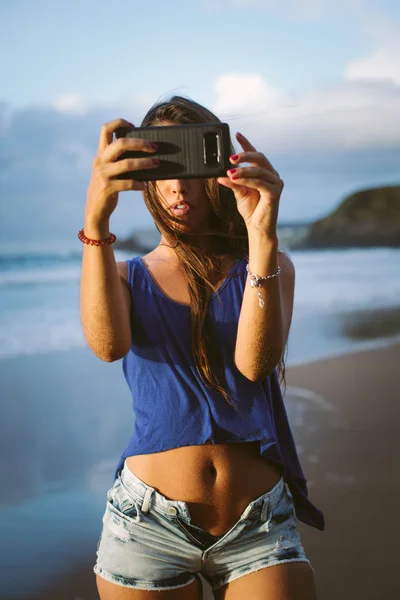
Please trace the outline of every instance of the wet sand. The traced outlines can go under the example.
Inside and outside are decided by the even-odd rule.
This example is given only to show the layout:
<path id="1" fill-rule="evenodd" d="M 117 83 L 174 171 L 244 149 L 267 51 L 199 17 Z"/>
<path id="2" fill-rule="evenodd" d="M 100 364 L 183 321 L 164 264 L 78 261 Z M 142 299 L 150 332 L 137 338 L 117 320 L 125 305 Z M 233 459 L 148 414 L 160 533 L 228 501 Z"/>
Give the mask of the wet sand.
<path id="1" fill-rule="evenodd" d="M 366 309 L 341 315 L 339 328 L 339 333 L 352 340 L 368 340 L 390 336 L 400 333 L 400 307 L 384 307 L 372 309 Z"/>
<path id="2" fill-rule="evenodd" d="M 336 600 L 392 598 L 400 598 L 400 583 L 397 573 L 400 554 L 398 546 L 400 527 L 397 515 L 399 503 L 400 485 L 398 476 L 400 448 L 400 344 L 393 346 L 316 362 L 307 366 L 289 368 L 287 377 L 288 385 L 302 389 L 308 389 L 321 396 L 307 402 L 307 408 L 303 414 L 304 425 L 293 427 L 302 465 L 309 484 L 309 497 L 324 512 L 326 528 L 323 533 L 300 523 L 298 529 L 308 556 L 316 572 L 317 589 L 321 600 Z M 287 394 L 286 403 L 297 401 L 296 396 Z"/>
<path id="3" fill-rule="evenodd" d="M 298 527 L 307 554 L 316 572 L 316 580 L 319 600 L 371 600 L 400 597 L 400 585 L 397 573 L 399 557 L 398 542 L 400 527 L 397 516 L 400 490 L 398 475 L 400 450 L 400 343 L 392 346 L 323 360 L 306 365 L 287 367 L 285 402 L 304 473 L 308 481 L 310 499 L 324 512 L 326 529 L 322 532 L 299 522 Z M 98 600 L 92 567 L 95 559 L 94 552 L 81 566 L 53 582 L 47 591 L 38 595 L 24 596 L 23 600 Z M 210 587 L 204 583 L 204 599 L 211 600 Z M 10 600 L 9 596 L 0 596 L 0 600 Z"/>

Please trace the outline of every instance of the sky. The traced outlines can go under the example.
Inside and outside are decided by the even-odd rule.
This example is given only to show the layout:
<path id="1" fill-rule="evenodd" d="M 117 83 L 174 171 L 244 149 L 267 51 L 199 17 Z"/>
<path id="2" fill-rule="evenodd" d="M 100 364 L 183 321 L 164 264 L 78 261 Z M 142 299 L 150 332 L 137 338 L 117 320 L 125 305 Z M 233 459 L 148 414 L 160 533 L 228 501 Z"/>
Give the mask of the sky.
<path id="1" fill-rule="evenodd" d="M 72 240 L 83 225 L 86 191 L 102 124 L 122 116 L 138 125 L 151 104 L 174 94 L 188 96 L 208 107 L 235 132 L 240 130 L 271 162 L 285 184 L 279 207 L 279 222 L 310 222 L 331 213 L 347 195 L 363 188 L 400 184 L 400 3 L 396 0 L 287 0 L 200 0 L 169 2 L 154 0 L 150 3 L 71 0 L 64 2 L 14 0 L 0 5 L 0 234 L 3 240 L 36 240 L 46 235 L 55 240 Z M 134 229 L 152 227 L 152 221 L 138 192 L 123 192 L 111 221 L 117 236 L 123 237 Z"/>

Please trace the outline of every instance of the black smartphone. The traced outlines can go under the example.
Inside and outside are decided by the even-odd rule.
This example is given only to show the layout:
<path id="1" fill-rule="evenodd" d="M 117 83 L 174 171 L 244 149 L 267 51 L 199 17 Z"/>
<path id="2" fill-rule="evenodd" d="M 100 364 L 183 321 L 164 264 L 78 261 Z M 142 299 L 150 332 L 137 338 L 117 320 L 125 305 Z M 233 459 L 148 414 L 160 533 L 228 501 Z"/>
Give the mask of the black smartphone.
<path id="1" fill-rule="evenodd" d="M 154 154 L 141 151 L 128 151 L 119 156 L 117 160 L 129 158 L 155 157 L 160 159 L 160 165 L 154 169 L 145 169 L 127 172 L 115 176 L 116 179 L 134 179 L 139 181 L 173 179 L 191 179 L 225 177 L 228 169 L 232 166 L 229 160 L 231 153 L 231 147 L 229 127 L 226 123 L 215 122 L 211 123 L 153 126 L 133 128 L 122 127 L 115 131 L 115 138 L 128 137 L 145 138 L 158 145 L 158 149 Z"/>

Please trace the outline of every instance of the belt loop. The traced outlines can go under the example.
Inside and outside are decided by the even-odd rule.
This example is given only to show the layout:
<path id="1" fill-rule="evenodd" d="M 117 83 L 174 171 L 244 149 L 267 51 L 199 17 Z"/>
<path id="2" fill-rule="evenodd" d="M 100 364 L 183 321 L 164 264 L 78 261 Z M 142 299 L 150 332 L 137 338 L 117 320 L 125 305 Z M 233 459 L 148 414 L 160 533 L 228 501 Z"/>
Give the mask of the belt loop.
<path id="1" fill-rule="evenodd" d="M 266 498 L 263 504 L 262 510 L 261 512 L 260 519 L 262 522 L 267 521 L 266 526 L 266 531 L 269 532 L 269 526 L 272 516 L 272 511 L 269 511 L 269 505 L 270 503 L 269 498 Z M 269 519 L 268 517 L 268 513 L 270 512 Z"/>
<path id="2" fill-rule="evenodd" d="M 144 513 L 147 513 L 149 508 L 151 497 L 152 494 L 154 490 L 154 488 L 147 488 L 145 494 L 143 501 L 143 503 L 141 509 Z"/>

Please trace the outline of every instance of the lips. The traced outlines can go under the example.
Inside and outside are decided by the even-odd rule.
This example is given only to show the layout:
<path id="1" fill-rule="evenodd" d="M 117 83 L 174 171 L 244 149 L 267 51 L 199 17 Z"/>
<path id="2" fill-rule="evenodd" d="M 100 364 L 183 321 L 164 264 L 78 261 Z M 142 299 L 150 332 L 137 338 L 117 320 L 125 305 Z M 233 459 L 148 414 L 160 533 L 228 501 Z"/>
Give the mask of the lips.
<path id="1" fill-rule="evenodd" d="M 191 208 L 191 207 L 187 202 L 183 201 L 182 202 L 178 202 L 174 203 L 171 207 L 171 212 L 176 216 L 181 216 L 187 213 Z M 176 208 L 181 205 L 185 208 Z"/>

